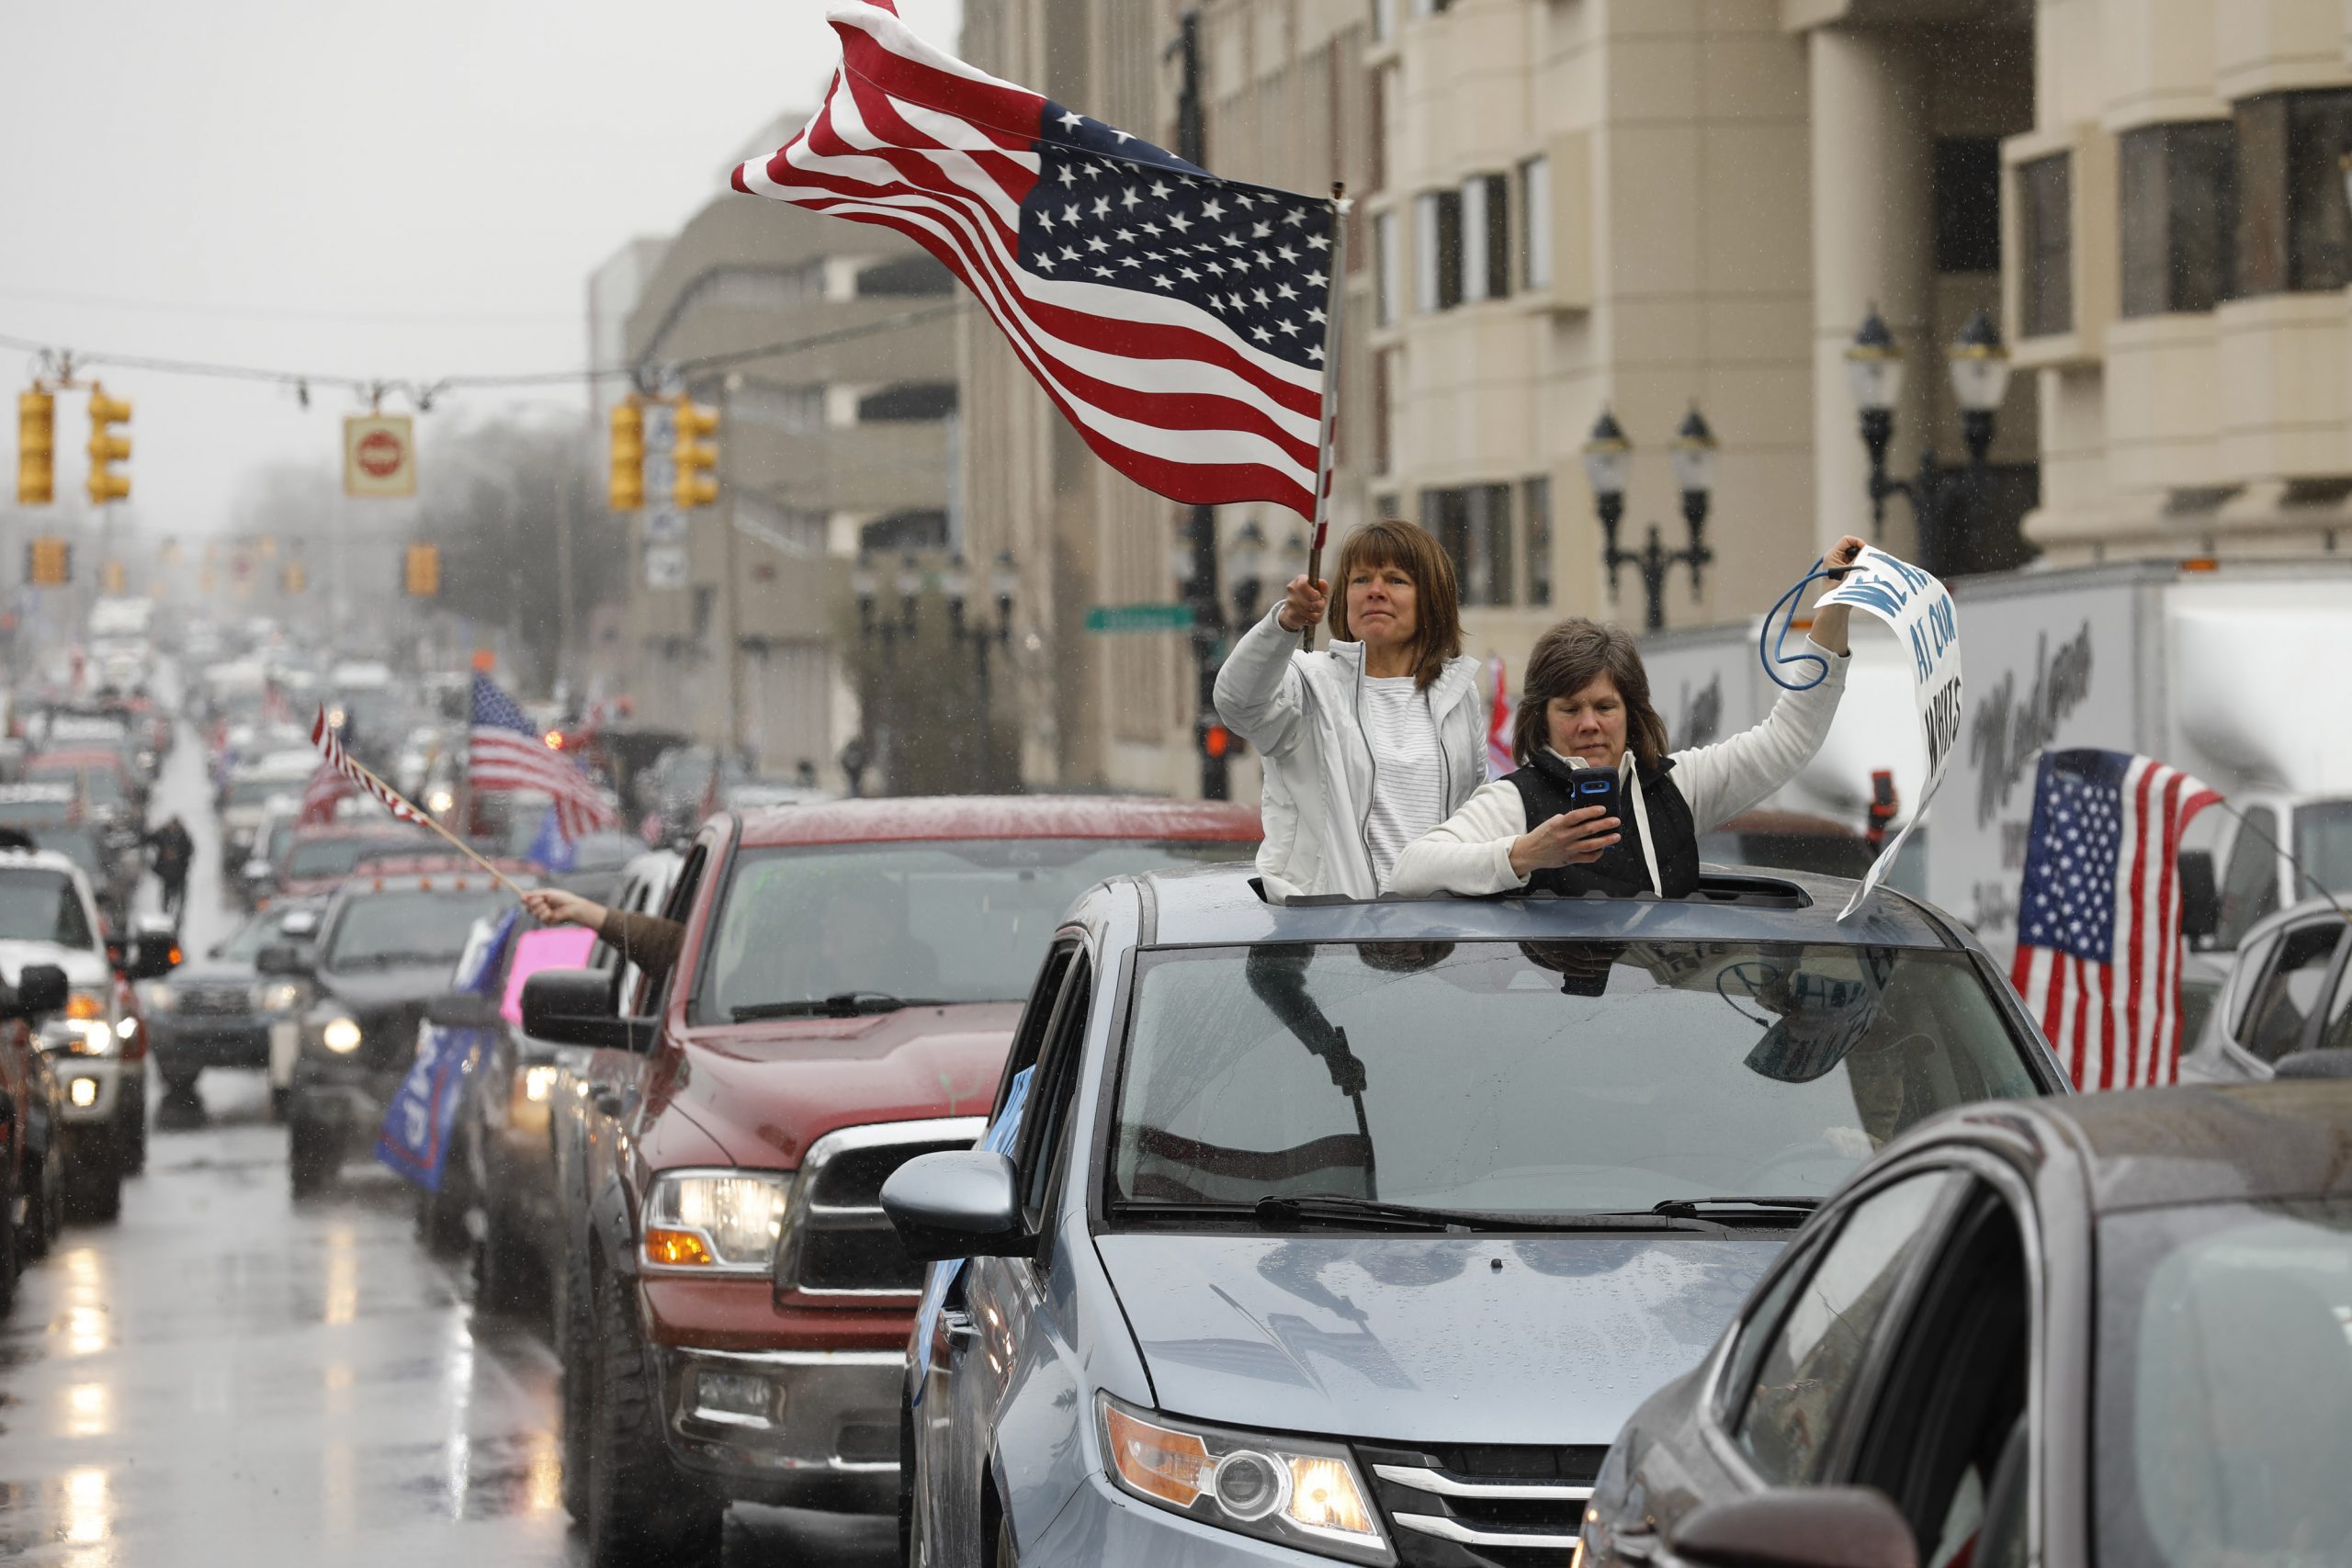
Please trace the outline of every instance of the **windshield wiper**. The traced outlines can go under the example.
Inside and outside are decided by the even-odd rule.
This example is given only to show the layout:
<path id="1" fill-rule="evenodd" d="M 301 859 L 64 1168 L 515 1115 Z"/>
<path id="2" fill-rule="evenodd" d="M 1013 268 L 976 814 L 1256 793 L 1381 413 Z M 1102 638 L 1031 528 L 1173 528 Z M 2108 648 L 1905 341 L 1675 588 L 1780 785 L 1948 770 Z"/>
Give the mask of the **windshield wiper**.
<path id="1" fill-rule="evenodd" d="M 901 998 L 875 991 L 841 992 L 825 998 L 742 1006 L 730 1010 L 730 1021 L 742 1022 L 804 1017 L 852 1018 L 884 1014 L 912 1007 L 945 1005 L 934 999 Z"/>
<path id="2" fill-rule="evenodd" d="M 1802 1217 L 1819 1208 L 1823 1200 L 1817 1197 L 1797 1195 L 1790 1196 L 1723 1196 L 1664 1201 L 1652 1207 L 1650 1213 L 1685 1218 L 1713 1220 L 1723 1224 L 1775 1226 L 1802 1222 Z"/>
<path id="3" fill-rule="evenodd" d="M 1430 1234 L 1492 1232 L 1524 1233 L 1634 1233 L 1670 1230 L 1716 1233 L 1720 1227 L 1691 1217 L 1572 1211 L 1558 1213 L 1515 1213 L 1439 1209 L 1339 1195 L 1267 1195 L 1253 1202 L 1124 1202 L 1114 1205 L 1114 1217 L 1150 1220 L 1250 1220 L 1268 1231 L 1293 1231 L 1310 1226 L 1365 1226 Z"/>

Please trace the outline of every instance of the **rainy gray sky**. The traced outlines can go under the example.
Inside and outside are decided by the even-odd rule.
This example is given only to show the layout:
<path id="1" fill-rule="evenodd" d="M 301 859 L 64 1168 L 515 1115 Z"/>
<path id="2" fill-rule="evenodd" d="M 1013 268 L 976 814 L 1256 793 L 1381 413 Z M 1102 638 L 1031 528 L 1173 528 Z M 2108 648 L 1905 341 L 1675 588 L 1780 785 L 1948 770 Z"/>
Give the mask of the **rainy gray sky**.
<path id="1" fill-rule="evenodd" d="M 583 363 L 585 276 L 632 235 L 672 231 L 718 190 L 725 164 L 776 113 L 813 104 L 838 54 L 819 0 L 696 0 L 672 7 L 595 0 L 430 0 L 365 6 L 351 0 L 0 0 L 0 335 L 66 346 L 397 379 L 569 367 Z M 149 527 L 166 534 L 224 528 L 243 475 L 274 459 L 336 463 L 345 392 L 317 395 L 308 414 L 281 389 L 123 370 L 105 374 L 108 391 L 134 400 L 134 504 Z M 910 27 L 952 50 L 961 0 L 900 0 Z M 80 486 L 84 419 L 78 404 L 61 408 L 59 491 Z M 469 393 L 463 411 L 485 414 L 514 400 L 509 393 Z M 26 355 L 0 348 L 0 370 L 21 389 Z M 419 432 L 420 459 L 430 462 L 431 424 Z M 577 393 L 539 396 L 584 408 Z"/>

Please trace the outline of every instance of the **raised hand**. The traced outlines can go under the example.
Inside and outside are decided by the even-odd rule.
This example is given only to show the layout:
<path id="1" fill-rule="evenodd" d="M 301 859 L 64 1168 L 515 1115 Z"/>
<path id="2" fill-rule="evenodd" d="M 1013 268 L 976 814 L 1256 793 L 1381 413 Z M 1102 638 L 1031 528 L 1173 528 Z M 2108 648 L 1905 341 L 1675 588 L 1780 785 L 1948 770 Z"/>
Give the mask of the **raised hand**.
<path id="1" fill-rule="evenodd" d="M 1277 614 L 1278 624 L 1286 631 L 1301 633 L 1323 621 L 1328 611 L 1329 584 L 1327 579 L 1312 581 L 1303 574 L 1293 579 L 1287 586 L 1285 598 Z"/>

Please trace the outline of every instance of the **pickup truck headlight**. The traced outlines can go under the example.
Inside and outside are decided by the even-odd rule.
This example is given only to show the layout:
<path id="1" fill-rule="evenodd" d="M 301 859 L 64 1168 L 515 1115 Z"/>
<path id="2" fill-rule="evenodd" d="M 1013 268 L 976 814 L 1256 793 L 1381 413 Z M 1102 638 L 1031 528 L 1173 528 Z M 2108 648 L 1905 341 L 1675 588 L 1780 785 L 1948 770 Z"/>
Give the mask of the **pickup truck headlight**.
<path id="1" fill-rule="evenodd" d="M 76 987 L 70 992 L 63 1015 L 51 1019 L 41 1029 L 44 1043 L 66 1048 L 71 1054 L 80 1055 L 113 1055 L 119 1050 L 111 992 L 109 987 Z"/>
<path id="2" fill-rule="evenodd" d="M 1108 1470 L 1116 1485 L 1140 1499 L 1202 1522 L 1314 1553 L 1381 1565 L 1395 1562 L 1349 1450 L 1340 1445 L 1226 1429 L 1135 1410 L 1103 1393 L 1096 1397 Z"/>
<path id="3" fill-rule="evenodd" d="M 139 988 L 142 1008 L 151 1013 L 168 1013 L 174 1011 L 177 1005 L 176 988 L 170 981 L 152 980 L 141 984 Z"/>
<path id="4" fill-rule="evenodd" d="M 347 1055 L 356 1050 L 362 1043 L 363 1032 L 358 1023 L 346 1016 L 338 1016 L 326 1021 L 321 1031 L 321 1043 L 328 1051 L 342 1055 Z"/>
<path id="5" fill-rule="evenodd" d="M 642 1258 L 651 1267 L 724 1272 L 768 1272 L 781 1228 L 791 1178 L 785 1172 L 728 1169 L 666 1171 L 656 1178 L 647 1203 Z"/>
<path id="6" fill-rule="evenodd" d="M 303 1001 L 304 988 L 299 981 L 276 981 L 256 984 L 253 991 L 253 1005 L 256 1011 L 272 1014 L 287 1013 L 296 1010 Z"/>

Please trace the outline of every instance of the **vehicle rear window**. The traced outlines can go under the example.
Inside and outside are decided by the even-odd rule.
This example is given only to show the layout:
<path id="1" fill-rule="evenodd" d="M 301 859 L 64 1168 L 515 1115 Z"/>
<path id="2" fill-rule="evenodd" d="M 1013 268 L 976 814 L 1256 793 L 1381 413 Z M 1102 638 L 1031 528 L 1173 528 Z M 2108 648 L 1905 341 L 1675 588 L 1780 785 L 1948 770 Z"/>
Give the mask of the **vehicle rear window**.
<path id="1" fill-rule="evenodd" d="M 377 837 L 360 837 L 306 840 L 293 844 L 285 864 L 286 874 L 292 879 L 314 879 L 348 874 L 364 858 L 382 858 L 397 854 L 413 854 L 424 840 L 422 836 L 413 843 Z"/>
<path id="2" fill-rule="evenodd" d="M 0 869 L 0 940 L 42 942 L 85 950 L 95 945 L 89 921 L 72 878 L 59 872 L 31 867 Z"/>
<path id="3" fill-rule="evenodd" d="M 277 797 L 299 798 L 303 794 L 304 781 L 297 779 L 271 778 L 255 778 L 237 781 L 231 785 L 228 805 L 239 807 L 261 806 Z"/>
<path id="4" fill-rule="evenodd" d="M 454 964 L 465 949 L 469 930 L 477 919 L 496 914 L 513 902 L 513 896 L 493 886 L 476 890 L 393 889 L 348 898 L 327 940 L 322 967 L 329 971 Z"/>
<path id="5" fill-rule="evenodd" d="M 688 1012 L 693 1023 L 719 1023 L 823 1012 L 829 998 L 868 997 L 949 1002 L 1017 1000 L 1025 996 L 1056 927 L 1079 895 L 1105 878 L 1168 867 L 1249 859 L 1256 846 L 1240 842 L 1039 839 L 750 849 L 739 854 Z"/>
<path id="6" fill-rule="evenodd" d="M 1430 1207 L 1528 1213 L 1646 1210 L 1667 1200 L 1824 1196 L 1883 1143 L 1919 1120 L 1959 1103 L 2042 1092 L 1981 974 L 1962 953 L 1877 947 L 1723 942 L 1401 942 L 1173 950 L 1142 954 L 1114 1139 L 1114 1195 L 1141 1202 L 1253 1202 L 1265 1195 L 1369 1197 Z"/>
<path id="7" fill-rule="evenodd" d="M 0 825 L 25 827 L 60 825 L 70 820 L 77 807 L 77 787 L 70 782 L 65 784 L 26 784 L 0 786 Z"/>
<path id="8" fill-rule="evenodd" d="M 62 853 L 95 882 L 101 880 L 104 869 L 99 852 L 88 830 L 75 828 L 37 828 L 31 833 L 38 849 Z"/>

